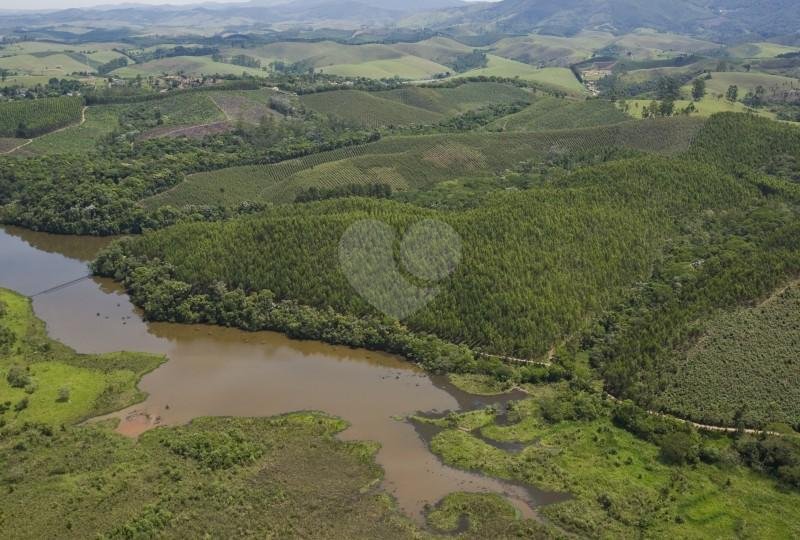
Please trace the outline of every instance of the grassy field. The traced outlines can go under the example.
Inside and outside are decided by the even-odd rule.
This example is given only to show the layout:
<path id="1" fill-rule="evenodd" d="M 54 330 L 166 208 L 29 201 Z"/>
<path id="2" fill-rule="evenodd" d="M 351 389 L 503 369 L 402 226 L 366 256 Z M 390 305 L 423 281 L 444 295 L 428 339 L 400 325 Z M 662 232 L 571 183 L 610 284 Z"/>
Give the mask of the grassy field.
<path id="1" fill-rule="evenodd" d="M 800 80 L 788 77 L 755 72 L 714 72 L 711 79 L 706 81 L 707 93 L 714 95 L 724 95 L 730 86 L 734 85 L 738 86 L 740 100 L 747 92 L 754 91 L 759 84 L 769 90 L 773 88 L 779 90 L 800 89 Z"/>
<path id="2" fill-rule="evenodd" d="M 608 101 L 594 100 L 583 101 L 545 97 L 541 97 L 536 99 L 532 105 L 518 113 L 497 120 L 487 126 L 487 130 L 518 131 L 540 131 L 544 130 L 584 128 L 619 123 L 629 120 L 628 115 L 618 109 L 616 105 Z"/>
<path id="3" fill-rule="evenodd" d="M 507 104 L 523 101 L 529 101 L 532 97 L 531 91 L 508 84 L 494 83 L 467 83 L 453 88 L 426 88 L 410 85 L 394 90 L 376 93 L 375 95 L 407 105 L 424 109 L 444 115 L 454 115 L 477 109 L 493 104 Z"/>
<path id="4" fill-rule="evenodd" d="M 703 117 L 708 117 L 714 114 L 725 112 L 748 113 L 753 113 L 766 118 L 775 119 L 775 114 L 769 111 L 762 109 L 751 109 L 740 102 L 731 102 L 723 98 L 721 99 L 708 95 L 700 101 L 678 100 L 674 102 L 676 110 L 683 109 L 693 102 L 696 112 L 691 115 Z M 621 107 L 632 117 L 637 118 L 642 118 L 642 112 L 643 108 L 651 103 L 651 100 L 627 100 L 618 104 Z"/>
<path id="5" fill-rule="evenodd" d="M 226 120 L 234 122 L 241 122 L 258 125 L 263 118 L 283 118 L 283 116 L 269 107 L 270 91 L 262 90 L 252 91 L 222 92 L 213 93 L 208 96 L 223 114 Z"/>
<path id="6" fill-rule="evenodd" d="M 800 370 L 798 366 L 797 346 L 800 341 L 800 286 L 795 284 L 770 298 L 759 306 L 720 314 L 708 323 L 706 333 L 678 363 L 678 369 L 660 400 L 661 404 L 686 416 L 712 423 L 733 424 L 733 411 L 745 404 L 748 423 L 784 422 L 795 425 L 800 419 Z"/>
<path id="7" fill-rule="evenodd" d="M 563 151 L 616 146 L 655 152 L 674 153 L 687 148 L 692 135 L 702 124 L 698 119 L 675 118 L 644 122 L 630 122 L 613 127 L 517 134 L 481 133 L 437 135 L 410 137 L 390 137 L 369 145 L 347 148 L 272 165 L 238 167 L 192 175 L 173 189 L 145 201 L 146 206 L 152 208 L 165 205 L 208 204 L 234 205 L 249 200 L 292 202 L 298 192 L 312 186 L 328 188 L 353 183 L 390 183 L 397 189 L 419 189 L 444 180 L 465 176 L 489 175 L 512 167 L 520 161 L 541 158 L 556 148 Z"/>
<path id="8" fill-rule="evenodd" d="M 245 54 L 260 59 L 264 67 L 277 60 L 289 64 L 304 61 L 319 72 L 352 77 L 389 78 L 396 76 L 406 79 L 427 79 L 450 69 L 431 58 L 448 61 L 464 51 L 465 47 L 450 40 L 441 38 L 413 44 L 386 45 L 382 44 L 347 45 L 326 41 L 314 43 L 304 42 L 281 42 L 244 50 Z M 238 49 L 229 49 L 228 53 L 243 53 Z"/>
<path id="9" fill-rule="evenodd" d="M 319 72 L 348 77 L 387 78 L 398 77 L 411 80 L 422 80 L 429 79 L 440 73 L 449 72 L 450 68 L 429 60 L 410 55 L 406 55 L 395 59 L 377 60 L 351 64 L 337 64 L 318 68 Z"/>
<path id="10" fill-rule="evenodd" d="M 135 78 L 138 74 L 143 77 L 160 75 L 164 73 L 182 73 L 188 75 L 227 75 L 240 75 L 244 73 L 255 76 L 262 76 L 266 73 L 262 69 L 251 68 L 213 61 L 211 57 L 195 56 L 179 56 L 160 59 L 140 64 L 134 64 L 115 70 L 113 74 L 122 77 Z"/>
<path id="11" fill-rule="evenodd" d="M 472 70 L 455 77 L 490 76 L 510 78 L 517 78 L 528 81 L 539 83 L 557 90 L 576 95 L 581 95 L 585 93 L 585 89 L 569 69 L 556 67 L 537 68 L 530 65 L 488 54 L 488 67 Z"/>
<path id="12" fill-rule="evenodd" d="M 431 124 L 443 118 L 441 114 L 413 106 L 382 98 L 379 94 L 352 90 L 339 91 L 305 95 L 301 97 L 301 101 L 304 106 L 310 109 L 323 114 L 330 114 L 368 128 L 414 124 Z"/>
<path id="13" fill-rule="evenodd" d="M 574 36 L 568 37 L 541 35 L 537 34 L 517 37 L 505 38 L 491 45 L 488 49 L 492 54 L 506 58 L 534 65 L 543 65 L 559 67 L 566 67 L 590 58 L 595 51 L 609 45 L 614 39 L 613 35 L 605 32 L 585 31 Z"/>
<path id="14" fill-rule="evenodd" d="M 432 124 L 448 116 L 452 116 L 494 104 L 507 104 L 531 99 L 531 93 L 524 89 L 510 85 L 495 83 L 468 83 L 454 88 L 426 88 L 409 85 L 400 89 L 380 92 L 340 91 L 306 95 L 301 97 L 301 101 L 306 107 L 324 114 L 331 114 L 370 128 L 393 125 L 416 124 Z"/>
<path id="15" fill-rule="evenodd" d="M 793 53 L 800 51 L 800 48 L 783 45 L 775 43 L 761 42 L 756 42 L 752 43 L 745 43 L 734 46 L 727 49 L 728 53 L 737 58 L 750 59 L 760 59 L 773 58 L 781 54 Z"/>
<path id="16" fill-rule="evenodd" d="M 72 56 L 62 53 L 45 55 L 20 54 L 12 56 L 0 57 L 0 67 L 16 73 L 31 76 L 64 78 L 75 73 L 95 71 L 90 64 L 76 60 Z"/>
<path id="17" fill-rule="evenodd" d="M 596 415 L 596 419 L 555 421 L 544 420 L 542 406 L 552 399 L 553 387 L 532 387 L 535 397 L 515 403 L 507 425 L 496 421 L 494 412 L 453 415 L 434 422 L 444 429 L 432 439 L 431 448 L 447 463 L 460 468 L 483 471 L 491 475 L 528 482 L 546 489 L 568 491 L 574 498 L 561 504 L 543 507 L 540 512 L 552 524 L 577 535 L 595 538 L 743 538 L 787 538 L 799 535 L 800 493 L 776 489 L 774 481 L 736 464 L 676 466 L 662 463 L 657 446 L 636 438 L 613 424 L 609 414 L 598 401 L 590 417 Z M 492 446 L 491 441 L 519 442 L 520 451 L 513 452 Z M 729 442 L 724 438 L 707 440 L 707 445 L 728 448 Z"/>
<path id="18" fill-rule="evenodd" d="M 163 359 L 151 355 L 120 353 L 93 356 L 77 355 L 69 349 L 48 339 L 43 323 L 34 318 L 29 300 L 0 288 L 0 329 L 5 345 L 0 345 L 0 403 L 11 403 L 11 408 L 0 415 L 7 426 L 19 426 L 26 422 L 37 422 L 55 426 L 71 423 L 121 408 L 143 397 L 135 386 L 140 376 L 158 366 Z M 12 386 L 12 371 L 22 374 L 18 383 Z"/>
<path id="19" fill-rule="evenodd" d="M 65 153 L 83 153 L 92 150 L 101 138 L 111 133 L 119 126 L 118 118 L 124 106 L 105 106 L 89 107 L 86 111 L 86 121 L 80 126 L 69 127 L 55 133 L 47 134 L 37 138 L 30 144 L 11 154 L 17 156 L 23 156 Z"/>
<path id="20" fill-rule="evenodd" d="M 625 57 L 635 60 L 647 60 L 671 58 L 684 54 L 706 51 L 717 49 L 720 45 L 707 41 L 697 39 L 687 36 L 669 33 L 663 33 L 648 29 L 641 29 L 619 37 L 612 44 L 621 51 Z"/>

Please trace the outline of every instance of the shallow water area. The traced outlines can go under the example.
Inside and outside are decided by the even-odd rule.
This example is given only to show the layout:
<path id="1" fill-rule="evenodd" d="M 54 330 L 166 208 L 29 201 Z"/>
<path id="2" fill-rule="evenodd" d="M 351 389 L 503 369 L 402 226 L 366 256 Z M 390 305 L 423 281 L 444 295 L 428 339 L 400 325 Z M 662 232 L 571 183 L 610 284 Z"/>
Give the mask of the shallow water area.
<path id="1" fill-rule="evenodd" d="M 366 439 L 382 444 L 376 459 L 386 472 L 382 487 L 395 496 L 401 509 L 421 522 L 424 507 L 455 491 L 495 492 L 505 494 L 524 517 L 536 517 L 532 506 L 561 500 L 561 496 L 445 466 L 428 448 L 411 423 L 397 419 L 420 412 L 442 412 L 501 402 L 515 396 L 483 398 L 459 391 L 442 378 L 431 377 L 412 364 L 391 355 L 309 341 L 297 341 L 273 332 L 250 333 L 222 327 L 144 322 L 124 292 L 112 281 L 88 277 L 87 263 L 109 239 L 56 236 L 8 227 L 0 229 L 0 286 L 31 296 L 36 315 L 46 322 L 50 336 L 83 353 L 135 350 L 167 355 L 168 361 L 142 379 L 139 387 L 149 394 L 146 401 L 108 416 L 120 419 L 117 431 L 132 437 L 154 427 L 180 425 L 202 416 L 268 416 L 301 410 L 317 410 L 345 418 L 351 426 L 340 435 L 347 440 Z"/>

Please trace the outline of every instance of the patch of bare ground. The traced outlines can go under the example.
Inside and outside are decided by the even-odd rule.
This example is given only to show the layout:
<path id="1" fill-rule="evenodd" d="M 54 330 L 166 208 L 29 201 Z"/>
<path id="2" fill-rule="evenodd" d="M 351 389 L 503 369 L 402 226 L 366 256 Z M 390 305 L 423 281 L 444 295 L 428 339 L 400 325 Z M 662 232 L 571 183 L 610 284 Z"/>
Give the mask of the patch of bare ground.
<path id="1" fill-rule="evenodd" d="M 222 121 L 213 123 L 189 126 L 163 126 L 144 132 L 139 137 L 140 140 L 146 140 L 165 137 L 187 137 L 193 139 L 201 139 L 207 136 L 223 133 L 230 131 L 233 127 L 229 121 Z"/>
<path id="2" fill-rule="evenodd" d="M 232 122 L 236 122 L 240 121 L 255 125 L 259 124 L 264 117 L 271 118 L 281 118 L 282 116 L 267 105 L 247 98 L 246 96 L 231 94 L 216 95 L 212 98 L 215 103 L 225 115 L 228 120 Z"/>

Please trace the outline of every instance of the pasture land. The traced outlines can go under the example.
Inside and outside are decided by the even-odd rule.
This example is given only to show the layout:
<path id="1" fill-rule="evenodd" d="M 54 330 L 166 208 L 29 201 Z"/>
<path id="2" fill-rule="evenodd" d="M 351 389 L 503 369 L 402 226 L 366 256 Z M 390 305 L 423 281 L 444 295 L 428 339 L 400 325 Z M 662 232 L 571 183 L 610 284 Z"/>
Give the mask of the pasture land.
<path id="1" fill-rule="evenodd" d="M 138 75 L 144 77 L 161 75 L 165 73 L 170 74 L 203 75 L 242 75 L 243 73 L 254 76 L 261 76 L 265 75 L 264 70 L 213 61 L 211 57 L 199 56 L 180 56 L 160 59 L 138 64 L 129 65 L 115 70 L 113 74 L 121 77 L 134 78 Z"/>
<path id="2" fill-rule="evenodd" d="M 567 37 L 540 35 L 535 35 L 506 38 L 500 40 L 487 48 L 492 54 L 513 60 L 533 65 L 560 67 L 565 67 L 591 58 L 594 52 L 612 43 L 614 39 L 613 35 L 605 32 L 583 31 L 575 36 Z"/>
<path id="3" fill-rule="evenodd" d="M 550 88 L 575 95 L 583 95 L 586 91 L 582 84 L 577 80 L 569 68 L 554 67 L 538 68 L 531 65 L 493 55 L 488 55 L 488 63 L 487 67 L 469 71 L 455 76 L 455 78 L 479 76 L 514 78 L 541 84 Z"/>
<path id="4" fill-rule="evenodd" d="M 641 29 L 617 38 L 612 44 L 624 55 L 635 60 L 647 60 L 671 58 L 684 54 L 698 53 L 717 49 L 721 46 L 715 43 L 677 34 L 659 32 L 647 29 Z"/>
<path id="5" fill-rule="evenodd" d="M 753 43 L 745 43 L 734 46 L 727 49 L 728 53 L 738 58 L 749 59 L 762 59 L 773 58 L 781 54 L 794 53 L 800 51 L 800 48 L 773 43 L 763 42 L 755 42 Z"/>
<path id="6" fill-rule="evenodd" d="M 329 188 L 355 183 L 389 183 L 397 190 L 423 188 L 444 180 L 460 177 L 490 175 L 512 167 L 521 161 L 540 158 L 552 152 L 566 152 L 615 146 L 658 153 L 671 154 L 687 149 L 693 135 L 702 125 L 702 120 L 689 118 L 670 118 L 628 123 L 605 127 L 532 133 L 491 133 L 483 132 L 405 137 L 388 137 L 375 143 L 317 154 L 276 164 L 238 167 L 191 175 L 182 183 L 170 190 L 143 202 L 149 209 L 166 205 L 211 204 L 236 205 L 244 201 L 292 202 L 299 192 L 310 187 Z"/>
<path id="7" fill-rule="evenodd" d="M 494 104 L 506 104 L 530 100 L 533 95 L 527 90 L 511 85 L 495 83 L 468 83 L 454 88 L 431 88 L 409 85 L 399 89 L 379 92 L 366 92 L 347 90 L 306 95 L 301 97 L 301 101 L 306 107 L 324 114 L 332 114 L 363 126 L 373 128 L 385 126 L 415 124 L 432 124 L 448 116 L 452 116 Z"/>
<path id="8" fill-rule="evenodd" d="M 708 117 L 714 114 L 726 112 L 747 113 L 754 113 L 760 116 L 773 119 L 775 118 L 775 114 L 769 111 L 762 109 L 751 109 L 740 102 L 731 102 L 726 99 L 708 95 L 699 101 L 681 100 L 674 101 L 675 109 L 682 109 L 693 103 L 697 112 L 691 114 L 702 117 Z M 644 107 L 650 104 L 652 100 L 639 100 L 633 99 L 618 103 L 632 118 L 642 118 L 642 111 Z"/>
<path id="9" fill-rule="evenodd" d="M 714 72 L 711 79 L 706 81 L 707 93 L 718 96 L 724 96 L 730 86 L 734 85 L 738 86 L 740 100 L 748 92 L 755 91 L 756 87 L 762 86 L 769 91 L 793 90 L 797 91 L 800 87 L 800 80 L 793 78 L 757 72 Z"/>
<path id="10" fill-rule="evenodd" d="M 228 121 L 235 122 L 240 121 L 251 124 L 258 124 L 264 118 L 283 118 L 283 115 L 269 107 L 270 99 L 275 94 L 270 90 L 263 89 L 259 90 L 214 92 L 208 94 L 215 105 L 221 110 Z"/>
<path id="11" fill-rule="evenodd" d="M 402 79 L 417 80 L 429 79 L 438 74 L 452 71 L 448 67 L 423 58 L 410 55 L 405 55 L 398 58 L 379 60 L 350 64 L 338 64 L 319 68 L 320 72 L 347 77 L 362 77 L 379 79 L 398 77 Z"/>

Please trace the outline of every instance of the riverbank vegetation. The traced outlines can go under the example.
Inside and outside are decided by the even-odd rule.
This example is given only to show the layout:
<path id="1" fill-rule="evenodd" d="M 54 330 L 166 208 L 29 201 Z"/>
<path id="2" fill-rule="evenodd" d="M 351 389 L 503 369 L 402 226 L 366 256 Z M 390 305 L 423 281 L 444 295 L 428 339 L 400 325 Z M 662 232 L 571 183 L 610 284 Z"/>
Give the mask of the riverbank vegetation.
<path id="1" fill-rule="evenodd" d="M 564 502 L 539 508 L 540 514 L 563 531 L 583 537 L 733 537 L 745 535 L 762 538 L 777 538 L 798 535 L 796 510 L 800 495 L 799 491 L 776 489 L 775 481 L 747 468 L 747 446 L 764 444 L 746 436 L 734 440 L 722 435 L 703 435 L 675 421 L 645 416 L 639 422 L 658 426 L 658 432 L 647 439 L 631 433 L 630 404 L 614 403 L 598 394 L 566 388 L 529 386 L 532 397 L 512 404 L 501 416 L 496 409 L 431 418 L 419 417 L 414 420 L 439 427 L 428 443 L 434 452 L 451 465 L 535 485 L 543 489 L 567 492 L 572 496 Z M 787 509 L 776 516 L 774 508 Z"/>

